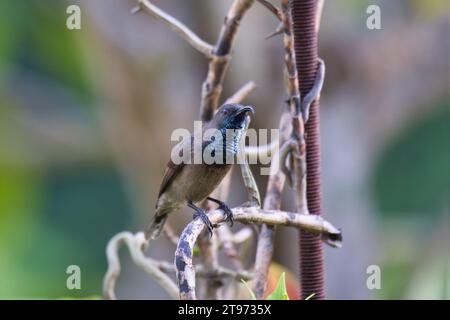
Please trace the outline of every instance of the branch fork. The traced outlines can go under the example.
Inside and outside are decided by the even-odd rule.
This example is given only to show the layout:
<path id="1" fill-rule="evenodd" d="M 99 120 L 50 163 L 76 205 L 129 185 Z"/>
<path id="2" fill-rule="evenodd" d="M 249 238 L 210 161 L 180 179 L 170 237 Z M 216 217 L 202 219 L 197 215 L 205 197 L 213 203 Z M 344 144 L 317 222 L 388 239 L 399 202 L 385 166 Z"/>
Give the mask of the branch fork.
<path id="1" fill-rule="evenodd" d="M 234 246 L 248 240 L 252 234 L 250 228 L 245 228 L 233 234 L 224 222 L 226 218 L 222 210 L 210 210 L 207 214 L 211 222 L 218 227 L 217 235 L 207 241 L 200 236 L 206 227 L 200 219 L 195 219 L 186 226 L 178 238 L 166 224 L 165 234 L 170 241 L 177 245 L 174 264 L 164 261 L 158 261 L 144 255 L 149 245 L 142 232 L 135 233 L 121 232 L 110 240 L 107 247 L 108 269 L 104 279 L 104 294 L 106 298 L 115 299 L 114 287 L 120 271 L 120 263 L 117 250 L 124 244 L 128 247 L 133 261 L 147 273 L 174 299 L 197 299 L 196 288 L 196 276 L 205 278 L 209 297 L 222 298 L 219 284 L 221 279 L 226 278 L 249 280 L 253 278 L 253 289 L 257 298 L 262 298 L 267 280 L 267 275 L 273 252 L 274 230 L 276 226 L 289 226 L 321 235 L 322 241 L 333 247 L 340 247 L 342 242 L 342 232 L 320 216 L 309 214 L 306 201 L 306 152 L 304 134 L 304 126 L 308 118 L 309 105 L 318 97 L 324 78 L 302 100 L 299 87 L 292 33 L 292 19 L 289 8 L 289 0 L 281 0 L 281 9 L 266 0 L 256 0 L 271 12 L 281 22 L 273 36 L 282 32 L 285 51 L 285 66 L 286 88 L 289 97 L 286 102 L 288 106 L 280 119 L 280 140 L 258 148 L 246 147 L 243 152 L 244 156 L 270 151 L 272 157 L 279 157 L 282 165 L 269 179 L 262 209 L 259 191 L 249 166 L 245 160 L 241 166 L 241 173 L 248 193 L 251 206 L 232 208 L 234 220 L 246 224 L 261 224 L 256 254 L 254 273 L 244 269 Z M 255 0 L 234 0 L 228 12 L 215 45 L 208 44 L 182 23 L 147 0 L 138 0 L 138 5 L 133 10 L 133 14 L 142 11 L 161 21 L 208 59 L 209 63 L 207 76 L 202 86 L 200 112 L 202 121 L 209 121 L 218 107 L 226 71 L 230 61 L 235 38 L 243 17 L 253 4 Z M 297 213 L 281 211 L 281 196 L 286 178 L 296 191 L 296 207 Z M 251 80 L 225 101 L 227 103 L 240 103 L 256 88 L 255 83 Z M 218 263 L 216 248 L 222 248 L 237 271 L 222 267 Z M 193 260 L 194 247 L 198 241 L 202 252 L 202 263 L 194 266 Z M 229 188 L 230 176 L 228 174 L 217 191 L 225 198 Z M 324 74 L 324 64 L 320 61 L 317 74 Z M 168 274 L 176 274 L 177 285 Z M 271 168 L 277 168 L 278 164 L 272 161 Z M 278 145 L 282 146 L 276 154 Z"/>
<path id="2" fill-rule="evenodd" d="M 294 213 L 275 210 L 265 210 L 255 207 L 238 207 L 232 209 L 234 220 L 243 223 L 251 223 L 264 224 L 274 226 L 292 226 L 313 233 L 317 233 L 321 234 L 323 241 L 333 247 L 340 247 L 342 239 L 341 231 L 319 216 L 315 215 Z M 196 219 L 187 225 L 181 235 L 175 254 L 175 263 L 180 293 L 180 299 L 185 300 L 196 300 L 195 283 L 196 272 L 193 263 L 193 254 L 194 246 L 198 238 L 205 228 L 204 224 L 200 219 Z M 216 210 L 208 213 L 208 217 L 212 224 L 216 226 L 226 222 L 226 218 L 222 210 Z"/>

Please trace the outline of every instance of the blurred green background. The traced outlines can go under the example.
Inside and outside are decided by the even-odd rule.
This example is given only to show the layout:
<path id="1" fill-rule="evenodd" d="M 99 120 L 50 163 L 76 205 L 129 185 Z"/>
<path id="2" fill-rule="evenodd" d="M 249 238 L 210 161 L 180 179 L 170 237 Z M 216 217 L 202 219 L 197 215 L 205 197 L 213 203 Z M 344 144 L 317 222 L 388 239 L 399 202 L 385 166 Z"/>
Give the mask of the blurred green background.
<path id="1" fill-rule="evenodd" d="M 144 14 L 130 15 L 133 0 L 57 1 L 24 1 L 2 0 L 0 7 L 0 299 L 84 297 L 100 295 L 102 278 L 106 269 L 105 248 L 108 239 L 121 230 L 137 231 L 145 226 L 152 211 L 162 173 L 171 148 L 170 132 L 177 127 L 192 129 L 192 121 L 197 119 L 201 86 L 207 67 L 204 58 L 158 22 Z M 450 191 L 449 6 L 448 1 L 371 1 L 340 0 L 326 1 L 319 36 L 319 53 L 327 64 L 327 77 L 321 99 L 324 215 L 344 231 L 344 249 L 326 251 L 327 291 L 330 298 L 340 299 L 365 298 L 401 299 L 410 298 L 450 299 L 450 234 L 449 201 Z M 230 70 L 225 82 L 224 98 L 250 79 L 259 86 L 247 102 L 257 109 L 253 127 L 273 129 L 277 126 L 284 94 L 282 75 L 283 60 L 281 38 L 263 40 L 277 25 L 273 17 L 256 3 L 242 24 Z M 230 1 L 187 0 L 154 0 L 157 4 L 184 22 L 210 43 L 214 41 Z M 124 272 L 118 284 L 118 296 L 122 298 L 165 298 L 157 286 L 130 263 L 128 255 L 124 253 Z M 281 228 L 277 238 L 275 259 L 295 272 L 298 259 L 288 244 L 296 239 L 296 231 Z M 367 5 L 374 3 L 381 7 L 382 30 L 368 30 L 365 26 Z M 366 267 L 373 264 L 381 266 L 382 289 L 369 291 L 366 286 Z M 82 11 L 82 30 L 68 30 L 66 9 L 69 4 L 78 4 Z M 66 268 L 71 264 L 81 266 L 82 290 L 68 290 Z M 241 183 L 237 175 L 229 202 L 235 205 L 243 201 Z M 155 256 L 172 259 L 173 247 L 163 242 L 155 246 Z M 179 231 L 191 215 L 180 213 L 174 225 Z M 283 205 L 291 209 L 293 198 L 288 190 Z M 258 176 L 258 183 L 263 187 L 267 178 Z"/>

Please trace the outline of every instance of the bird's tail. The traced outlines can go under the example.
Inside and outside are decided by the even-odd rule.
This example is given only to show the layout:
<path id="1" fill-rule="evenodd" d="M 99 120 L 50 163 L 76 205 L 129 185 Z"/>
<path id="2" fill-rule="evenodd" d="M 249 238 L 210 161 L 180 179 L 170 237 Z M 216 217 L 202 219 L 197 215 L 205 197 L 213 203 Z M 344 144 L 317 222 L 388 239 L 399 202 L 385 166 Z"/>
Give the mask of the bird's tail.
<path id="1" fill-rule="evenodd" d="M 152 239 L 157 239 L 160 235 L 163 229 L 165 223 L 168 217 L 168 213 L 172 210 L 165 210 L 161 211 L 157 211 L 150 225 L 147 229 L 145 233 L 145 238 L 147 239 L 151 238 Z"/>

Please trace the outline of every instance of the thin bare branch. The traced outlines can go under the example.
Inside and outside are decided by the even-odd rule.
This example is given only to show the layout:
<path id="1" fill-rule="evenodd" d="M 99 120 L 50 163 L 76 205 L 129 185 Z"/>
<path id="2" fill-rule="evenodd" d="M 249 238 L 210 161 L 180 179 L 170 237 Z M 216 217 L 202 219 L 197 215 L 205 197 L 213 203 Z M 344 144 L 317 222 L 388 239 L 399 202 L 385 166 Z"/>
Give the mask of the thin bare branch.
<path id="1" fill-rule="evenodd" d="M 202 94 L 200 112 L 202 121 L 209 121 L 217 108 L 222 91 L 222 85 L 229 63 L 231 57 L 231 53 L 240 22 L 245 13 L 253 5 L 254 0 L 235 0 L 229 10 L 215 46 L 213 50 L 213 55 L 209 63 L 207 76 L 202 88 Z M 209 272 L 214 272 L 217 267 L 217 257 L 213 255 L 212 250 L 215 250 L 210 243 L 203 243 L 202 249 L 202 259 Z M 231 102 L 242 100 L 254 89 L 254 83 L 252 82 L 246 85 L 230 98 Z M 219 289 L 219 284 L 212 281 L 207 281 L 208 290 L 210 296 L 216 297 L 220 294 Z M 219 187 L 216 193 L 228 193 L 230 181 L 230 175 L 228 175 Z"/>
<path id="2" fill-rule="evenodd" d="M 210 236 L 209 232 L 205 232 L 198 237 L 198 245 L 200 252 L 201 262 L 205 272 L 212 274 L 216 273 L 219 267 L 218 254 L 218 240 L 216 235 Z M 222 300 L 222 291 L 223 283 L 222 279 L 210 277 L 206 279 L 205 286 L 203 286 L 202 295 L 201 294 L 202 299 Z"/>
<path id="3" fill-rule="evenodd" d="M 220 246 L 224 249 L 226 255 L 237 270 L 242 270 L 243 268 L 240 258 L 232 240 L 233 236 L 228 226 L 223 226 L 218 232 Z M 259 207 L 260 203 L 260 198 L 259 191 L 254 178 L 245 157 L 241 151 L 238 156 L 241 161 L 241 173 L 246 187 L 247 187 L 250 203 L 256 203 Z M 223 199 L 224 199 L 228 196 L 231 179 L 231 174 L 228 174 L 215 193 L 220 193 Z M 255 84 L 251 82 L 239 90 L 233 97 L 242 97 L 243 93 L 248 92 Z M 245 143 L 245 139 L 241 139 L 240 144 L 241 145 L 240 150 L 244 149 Z M 246 121 L 245 131 L 247 130 L 250 122 L 249 116 Z M 239 102 L 239 100 L 235 100 L 233 101 Z"/>
<path id="4" fill-rule="evenodd" d="M 140 5 L 137 5 L 135 6 L 130 9 L 130 13 L 134 15 L 135 14 L 136 14 L 142 10 Z"/>
<path id="5" fill-rule="evenodd" d="M 252 223 L 272 225 L 281 225 L 295 227 L 313 233 L 317 233 L 321 234 L 324 241 L 332 246 L 340 247 L 342 238 L 341 231 L 319 216 L 315 215 L 303 214 L 282 211 L 270 210 L 265 210 L 255 207 L 239 207 L 232 209 L 235 221 L 246 223 Z M 196 299 L 195 286 L 195 270 L 192 259 L 193 255 L 193 249 L 198 237 L 205 228 L 205 224 L 198 218 L 187 225 L 180 237 L 180 240 L 175 255 L 175 265 L 177 269 L 177 275 L 180 292 L 180 298 L 183 300 L 189 300 Z M 209 220 L 215 225 L 225 222 L 226 218 L 222 210 L 216 210 L 208 213 Z"/>
<path id="6" fill-rule="evenodd" d="M 265 40 L 267 40 L 283 33 L 284 31 L 284 27 L 283 23 L 280 23 L 277 27 L 275 31 L 269 34 L 265 37 Z"/>
<path id="7" fill-rule="evenodd" d="M 217 250 L 220 245 L 220 240 L 214 235 L 214 239 L 210 239 L 208 234 L 204 234 L 199 238 L 200 257 L 201 263 L 205 270 L 207 272 L 211 274 L 216 273 L 219 264 Z M 210 277 L 205 280 L 199 288 L 199 292 L 200 296 L 208 299 L 222 297 L 222 282 L 217 281 L 215 278 Z M 214 198 L 223 200 L 227 199 L 231 182 L 231 169 L 230 171 L 211 195 Z M 212 202 L 204 201 L 201 207 L 208 211 L 213 209 Z M 224 229 L 229 229 L 228 225 L 224 225 Z"/>
<path id="8" fill-rule="evenodd" d="M 161 21 L 185 40 L 196 49 L 203 54 L 209 58 L 212 58 L 213 54 L 214 47 L 210 44 L 206 42 L 199 37 L 192 31 L 182 23 L 153 4 L 147 0 L 138 0 L 138 5 L 140 9 L 148 14 Z"/>
<path id="9" fill-rule="evenodd" d="M 283 172 L 287 179 L 288 183 L 292 188 L 293 186 L 293 179 L 291 169 L 292 171 L 292 167 L 288 168 L 286 165 L 287 157 L 296 150 L 297 146 L 296 140 L 290 139 L 281 147 L 280 152 L 280 163 L 282 172 Z"/>
<path id="10" fill-rule="evenodd" d="M 201 120 L 206 122 L 211 120 L 215 110 L 217 109 L 222 91 L 223 82 L 231 57 L 231 53 L 240 23 L 244 15 L 253 4 L 255 0 L 235 0 L 231 6 L 228 12 L 215 45 L 211 52 L 207 75 L 202 87 L 201 101 L 200 110 Z M 208 257 L 216 259 L 213 255 L 211 243 L 205 243 L 203 247 L 202 258 Z M 239 96 L 233 96 L 232 99 L 243 99 L 252 89 L 250 84 Z M 207 280 L 205 291 L 209 290 L 212 296 L 217 296 L 218 286 L 215 291 L 210 289 L 214 284 Z M 217 264 L 210 259 L 210 263 L 206 263 L 212 268 Z M 219 187 L 217 192 L 221 193 L 224 187 Z M 224 178 L 230 183 L 229 182 L 229 177 Z M 214 271 L 213 268 L 208 271 Z"/>
<path id="11" fill-rule="evenodd" d="M 297 145 L 291 149 L 291 158 L 293 165 L 293 169 L 294 177 L 293 186 L 295 190 L 296 207 L 297 211 L 302 212 L 308 212 L 307 200 L 306 187 L 306 145 L 304 135 L 304 126 L 303 117 L 301 114 L 293 117 L 293 136 L 295 140 Z"/>
<path id="12" fill-rule="evenodd" d="M 224 250 L 225 254 L 230 260 L 231 264 L 238 270 L 243 270 L 242 264 L 241 264 L 238 253 L 235 247 L 234 235 L 231 231 L 229 226 L 225 224 L 221 228 L 217 230 L 218 242 L 220 248 Z M 228 197 L 229 193 L 231 184 L 232 168 L 230 171 L 222 181 L 218 188 L 214 191 L 212 196 L 218 199 L 223 199 L 224 202 Z"/>
<path id="13" fill-rule="evenodd" d="M 270 144 L 254 146 L 246 146 L 245 149 L 245 155 L 248 157 L 269 156 L 273 155 L 276 150 L 278 149 L 279 145 L 279 141 L 277 140 L 273 140 Z"/>
<path id="14" fill-rule="evenodd" d="M 289 0 L 281 0 L 283 13 L 283 21 L 284 29 L 283 42 L 285 54 L 285 81 L 286 89 L 288 96 L 288 102 L 290 109 L 290 111 L 294 114 L 300 113 L 300 93 L 296 63 L 292 25 L 292 20 L 291 11 L 289 8 Z"/>
<path id="15" fill-rule="evenodd" d="M 256 155 L 269 152 L 276 159 L 282 158 L 283 163 L 280 170 L 275 160 L 271 165 L 275 173 L 270 176 L 264 201 L 264 209 L 260 209 L 260 197 L 258 188 L 249 166 L 245 160 L 241 166 L 241 172 L 249 194 L 251 207 L 240 207 L 232 209 L 235 221 L 263 225 L 260 231 L 255 265 L 254 288 L 257 297 L 261 299 L 267 280 L 267 274 L 273 252 L 274 227 L 278 225 L 291 226 L 313 233 L 321 233 L 322 240 L 331 246 L 340 247 L 342 239 L 341 232 L 322 218 L 308 213 L 306 201 L 304 122 L 301 113 L 301 105 L 292 34 L 292 22 L 288 5 L 289 0 L 281 0 L 281 10 L 266 0 L 257 0 L 277 17 L 283 23 L 277 29 L 277 33 L 284 32 L 284 38 L 286 73 L 286 83 L 288 95 L 288 110 L 284 112 L 280 121 L 281 135 L 280 140 L 259 148 L 247 147 L 243 155 Z M 221 298 L 222 278 L 249 279 L 254 276 L 243 269 L 233 244 L 245 242 L 253 233 L 248 228 L 234 235 L 225 224 L 213 238 L 199 237 L 206 227 L 198 218 L 188 224 L 179 238 L 169 230 L 165 230 L 171 243 L 177 242 L 174 265 L 146 257 L 143 252 L 149 246 L 142 233 L 132 234 L 124 231 L 112 238 L 108 244 L 107 253 L 109 268 L 104 280 L 104 293 L 106 298 L 115 299 L 114 286 L 120 271 L 120 262 L 118 258 L 118 250 L 122 244 L 127 244 L 133 261 L 161 285 L 172 298 L 196 299 L 195 286 L 195 275 L 206 278 L 205 297 L 212 298 Z M 222 90 L 223 81 L 231 58 L 231 54 L 240 22 L 255 0 L 235 0 L 229 10 L 217 40 L 214 46 L 205 42 L 183 24 L 154 5 L 149 0 L 138 0 L 139 5 L 135 12 L 142 10 L 163 22 L 199 51 L 209 58 L 208 74 L 202 88 L 201 109 L 201 117 L 203 121 L 209 121 L 218 106 Z M 281 204 L 281 194 L 285 180 L 285 173 L 289 177 L 285 163 L 287 154 L 291 154 L 295 176 L 294 183 L 296 190 L 296 206 L 298 213 L 279 211 Z M 255 89 L 255 84 L 250 81 L 225 102 L 240 103 Z M 238 271 L 229 270 L 218 265 L 217 249 L 220 245 L 225 251 Z M 222 210 L 210 210 L 208 216 L 211 222 L 216 225 L 226 222 Z M 202 254 L 202 264 L 194 267 L 192 261 L 194 244 L 198 241 Z M 297 143 L 294 149 L 290 143 L 285 155 L 277 149 L 281 145 L 285 145 L 289 139 Z M 230 180 L 229 175 L 217 192 L 227 194 Z M 178 287 L 165 273 L 173 273 L 177 275 Z M 306 102 L 316 97 L 311 94 L 305 97 Z M 319 0 L 319 13 L 323 5 L 323 0 Z M 320 20 L 320 12 L 316 18 Z"/>
<path id="16" fill-rule="evenodd" d="M 202 88 L 201 109 L 201 121 L 209 121 L 212 117 L 219 104 L 219 100 L 222 92 L 223 81 L 229 64 L 234 43 L 240 23 L 243 17 L 253 4 L 255 0 L 235 0 L 230 8 L 223 24 L 217 41 L 213 51 L 213 56 L 209 63 L 208 72 L 206 79 L 203 84 Z"/>
<path id="17" fill-rule="evenodd" d="M 261 199 L 259 189 L 257 185 L 249 165 L 246 157 L 245 156 L 245 140 L 243 137 L 240 142 L 240 146 L 238 156 L 239 161 L 242 175 L 245 187 L 247 188 L 248 197 L 250 205 L 257 205 L 259 208 L 261 205 Z M 250 123 L 250 117 L 247 117 L 245 128 L 245 132 L 247 131 Z"/>
<path id="18" fill-rule="evenodd" d="M 262 298 L 264 293 L 267 282 L 267 276 L 273 254 L 274 246 L 273 247 L 274 235 L 274 226 L 262 225 L 258 238 L 255 262 L 255 278 L 253 282 L 253 290 L 257 298 Z M 286 179 L 284 174 L 280 169 L 281 167 L 279 162 L 280 156 L 279 151 L 272 155 L 271 169 L 275 172 L 270 175 L 266 190 L 266 195 L 263 207 L 267 210 L 279 210 L 281 206 L 281 197 Z M 280 139 L 279 144 L 284 145 L 290 138 L 292 130 L 291 120 L 291 116 L 290 112 L 286 111 L 282 114 L 280 121 Z"/>
<path id="19" fill-rule="evenodd" d="M 178 244 L 179 238 L 175 233 L 170 224 L 168 223 L 167 222 L 164 226 L 163 231 L 164 236 L 173 244 L 176 246 Z"/>
<path id="20" fill-rule="evenodd" d="M 244 270 L 240 271 L 236 271 L 220 266 L 219 266 L 212 272 L 207 271 L 202 265 L 196 265 L 195 268 L 196 276 L 204 278 L 215 278 L 222 279 L 231 278 L 240 281 L 241 279 L 247 281 L 253 279 L 253 273 Z M 164 261 L 154 261 L 155 265 L 162 271 L 165 273 L 171 273 L 176 274 L 176 269 L 173 263 L 171 263 Z"/>
<path id="21" fill-rule="evenodd" d="M 313 86 L 309 92 L 302 98 L 301 109 L 303 115 L 304 123 L 308 122 L 309 116 L 309 112 L 310 106 L 314 100 L 320 100 L 320 95 L 324 81 L 325 75 L 325 65 L 322 59 L 318 57 L 318 68 L 315 82 Z"/>
<path id="22" fill-rule="evenodd" d="M 168 293 L 171 298 L 178 299 L 179 295 L 179 291 L 177 285 L 172 280 L 172 279 L 159 269 L 152 259 L 148 258 L 144 255 L 143 251 L 147 249 L 148 243 L 145 239 L 143 232 L 139 232 L 135 234 L 128 232 L 121 232 L 114 236 L 109 242 L 107 246 L 106 252 L 108 264 L 108 269 L 103 281 L 103 292 L 106 299 L 116 299 L 115 291 L 114 291 L 116 281 L 120 273 L 120 261 L 118 257 L 118 252 L 121 245 L 125 244 L 129 250 L 134 263 L 147 273 Z"/>
<path id="23" fill-rule="evenodd" d="M 240 260 L 239 254 L 234 245 L 235 244 L 234 240 L 234 236 L 232 232 L 231 232 L 229 228 L 225 227 L 226 228 L 220 228 L 217 230 L 217 234 L 219 239 L 220 244 L 226 255 L 235 269 L 238 270 L 242 270 L 243 268 L 242 263 Z"/>
<path id="24" fill-rule="evenodd" d="M 281 10 L 270 2 L 266 0 L 257 0 L 257 2 L 258 2 L 266 8 L 277 17 L 277 19 L 281 21 L 283 16 L 283 14 Z"/>
<path id="25" fill-rule="evenodd" d="M 249 240 L 252 237 L 253 233 L 252 229 L 248 227 L 240 229 L 238 232 L 237 232 L 232 235 L 232 242 L 236 244 L 240 244 L 245 242 Z M 222 229 L 224 228 L 219 228 Z"/>
<path id="26" fill-rule="evenodd" d="M 253 81 L 249 81 L 251 82 L 248 82 L 243 86 L 235 93 L 230 97 L 227 99 L 225 103 L 240 103 L 249 95 L 256 89 L 256 85 Z"/>
<path id="27" fill-rule="evenodd" d="M 283 40 L 285 51 L 285 59 L 286 89 L 289 97 L 288 100 L 290 110 L 292 114 L 292 140 L 295 141 L 295 146 L 290 146 L 290 159 L 293 165 L 291 168 L 294 172 L 293 184 L 296 191 L 296 208 L 298 212 L 303 212 L 307 213 L 306 184 L 306 147 L 304 133 L 304 125 L 301 107 L 302 106 L 296 64 L 296 59 L 294 47 L 292 16 L 289 6 L 289 0 L 281 0 L 283 14 L 284 34 Z"/>
<path id="28" fill-rule="evenodd" d="M 283 28 L 280 28 L 284 31 L 283 42 L 285 53 L 285 81 L 287 92 L 289 97 L 287 101 L 289 112 L 285 112 L 281 121 L 282 132 L 280 145 L 285 146 L 286 141 L 293 140 L 296 146 L 291 143 L 283 150 L 284 154 L 281 154 L 281 167 L 282 171 L 270 177 L 267 189 L 267 194 L 263 208 L 279 209 L 281 202 L 281 192 L 283 188 L 285 180 L 285 173 L 289 180 L 293 180 L 293 183 L 296 190 L 296 208 L 298 212 L 302 212 L 308 215 L 306 204 L 306 174 L 304 132 L 303 124 L 300 107 L 300 94 L 294 47 L 294 42 L 292 30 L 292 19 L 289 7 L 289 0 L 281 0 L 282 10 L 282 18 Z M 267 275 L 271 261 L 273 250 L 274 229 L 269 226 L 264 225 L 261 229 L 258 242 L 256 261 L 256 271 L 254 285 L 253 289 L 257 298 L 262 298 L 267 280 Z M 290 160 L 294 165 L 290 167 L 294 170 L 294 180 L 290 172 L 286 172 L 286 156 L 290 153 Z"/>
<path id="29" fill-rule="evenodd" d="M 320 32 L 319 31 L 322 14 L 324 5 L 324 0 L 318 0 L 317 3 L 316 20 L 315 27 L 316 25 L 316 33 Z"/>

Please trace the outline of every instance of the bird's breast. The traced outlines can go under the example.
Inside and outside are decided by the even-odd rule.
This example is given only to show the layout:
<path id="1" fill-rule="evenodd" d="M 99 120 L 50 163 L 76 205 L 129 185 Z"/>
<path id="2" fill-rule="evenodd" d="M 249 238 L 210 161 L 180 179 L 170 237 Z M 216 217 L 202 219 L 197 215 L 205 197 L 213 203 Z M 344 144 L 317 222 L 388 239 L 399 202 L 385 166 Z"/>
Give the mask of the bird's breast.
<path id="1" fill-rule="evenodd" d="M 187 164 L 183 170 L 178 179 L 176 179 L 175 183 L 179 184 L 178 190 L 182 193 L 186 200 L 190 200 L 194 202 L 198 202 L 204 199 L 211 194 L 230 170 L 231 166 L 227 164 L 219 165 L 214 164 L 210 165 L 204 164 Z"/>
<path id="2" fill-rule="evenodd" d="M 237 155 L 240 141 L 242 137 L 243 133 L 243 129 L 233 129 L 235 130 L 230 130 L 227 132 L 226 130 L 222 133 L 224 141 L 222 142 L 226 153 L 229 155 L 233 155 L 233 156 Z"/>

